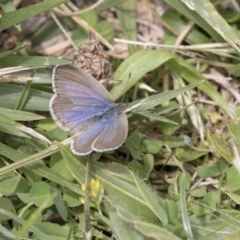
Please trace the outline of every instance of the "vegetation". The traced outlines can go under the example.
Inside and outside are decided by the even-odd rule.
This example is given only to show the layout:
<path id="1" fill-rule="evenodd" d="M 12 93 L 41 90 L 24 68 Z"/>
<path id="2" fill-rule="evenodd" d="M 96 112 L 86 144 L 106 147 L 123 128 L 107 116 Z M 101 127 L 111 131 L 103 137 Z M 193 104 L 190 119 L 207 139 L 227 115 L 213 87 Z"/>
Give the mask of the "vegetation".
<path id="1" fill-rule="evenodd" d="M 101 0 L 95 4 L 87 3 L 83 6 L 77 1 L 58 0 L 38 1 L 15 1 L 5 0 L 1 2 L 0 39 L 0 206 L 0 239 L 37 239 L 41 240 L 70 239 L 84 239 L 85 219 L 90 216 L 92 236 L 96 239 L 239 239 L 240 167 L 239 144 L 240 129 L 238 119 L 240 112 L 239 75 L 240 50 L 239 29 L 240 9 L 237 1 L 193 0 L 136 1 L 132 0 Z M 97 45 L 101 43 L 112 69 L 102 81 L 116 101 L 128 102 L 128 109 L 137 108 L 128 112 L 129 134 L 125 143 L 117 150 L 101 153 L 94 153 L 87 157 L 75 156 L 68 147 L 69 135 L 57 126 L 49 113 L 49 102 L 52 96 L 52 71 L 54 66 L 72 63 L 77 54 L 85 54 L 88 46 L 88 36 L 90 32 L 96 37 Z M 86 217 L 86 175 L 89 169 L 87 160 L 91 160 L 90 179 L 90 214 Z"/>

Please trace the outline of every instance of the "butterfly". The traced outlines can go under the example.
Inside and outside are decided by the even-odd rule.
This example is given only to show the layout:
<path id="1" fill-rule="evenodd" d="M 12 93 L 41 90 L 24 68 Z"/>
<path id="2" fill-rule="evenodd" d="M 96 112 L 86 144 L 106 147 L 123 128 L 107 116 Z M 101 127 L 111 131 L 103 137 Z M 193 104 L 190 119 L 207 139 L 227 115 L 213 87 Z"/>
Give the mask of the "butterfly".
<path id="1" fill-rule="evenodd" d="M 60 128 L 68 132 L 72 135 L 70 146 L 73 153 L 79 155 L 87 155 L 93 151 L 102 152 L 115 149 L 121 146 L 127 138 L 128 130 L 128 122 L 127 117 L 124 111 L 126 108 L 126 104 L 114 102 L 109 92 L 95 78 L 88 74 L 83 70 L 70 65 L 63 66 L 56 66 L 53 72 L 52 83 L 54 94 L 50 102 L 50 110 L 52 117 Z"/>

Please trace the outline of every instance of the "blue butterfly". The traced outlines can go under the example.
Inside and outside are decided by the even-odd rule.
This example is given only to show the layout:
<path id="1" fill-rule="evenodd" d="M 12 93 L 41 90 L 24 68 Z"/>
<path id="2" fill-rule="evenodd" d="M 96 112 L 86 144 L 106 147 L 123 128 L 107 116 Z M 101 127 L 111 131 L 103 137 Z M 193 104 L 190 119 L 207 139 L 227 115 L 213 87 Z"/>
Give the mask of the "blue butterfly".
<path id="1" fill-rule="evenodd" d="M 107 90 L 94 78 L 83 70 L 82 70 L 71 65 L 66 65 L 64 66 L 57 66 L 53 72 L 53 88 L 54 94 L 50 102 L 50 111 L 53 118 L 55 120 L 59 127 L 73 135 L 70 145 L 73 152 L 78 155 L 87 155 L 93 151 L 100 152 L 116 149 L 123 144 L 127 137 L 128 131 L 128 121 L 125 112 L 126 104 L 116 104 Z"/>

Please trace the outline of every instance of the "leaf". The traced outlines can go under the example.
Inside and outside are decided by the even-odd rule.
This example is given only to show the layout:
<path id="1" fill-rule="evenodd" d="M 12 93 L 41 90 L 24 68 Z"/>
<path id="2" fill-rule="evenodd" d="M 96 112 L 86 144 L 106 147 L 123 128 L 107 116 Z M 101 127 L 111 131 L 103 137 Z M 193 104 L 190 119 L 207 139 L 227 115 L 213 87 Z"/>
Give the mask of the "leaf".
<path id="1" fill-rule="evenodd" d="M 67 221 L 68 213 L 62 197 L 61 193 L 57 190 L 51 187 L 50 190 L 50 192 L 52 196 L 54 204 L 59 214 L 64 221 Z"/>
<path id="2" fill-rule="evenodd" d="M 17 176 L 15 176 L 8 178 L 5 179 L 0 182 L 0 192 L 1 194 L 6 196 L 10 196 L 15 193 L 17 187 L 19 182 L 20 182 L 20 177 L 16 175 Z"/>
<path id="3" fill-rule="evenodd" d="M 3 52 L 0 53 L 0 58 L 6 57 L 13 54 L 14 53 L 22 49 L 26 48 L 29 44 L 24 44 L 26 45 L 22 45 L 17 47 L 12 50 L 7 51 Z"/>
<path id="4" fill-rule="evenodd" d="M 220 175 L 221 173 L 221 172 L 218 166 L 198 166 L 197 169 L 198 176 L 200 176 L 202 178 L 215 177 Z"/>
<path id="5" fill-rule="evenodd" d="M 4 108 L 0 107 L 0 114 L 4 115 L 12 120 L 17 121 L 37 121 L 35 120 L 45 119 L 45 117 L 39 115 L 34 113 L 23 111 L 16 110 L 7 108 Z"/>
<path id="6" fill-rule="evenodd" d="M 117 239 L 122 240 L 130 240 L 134 239 L 141 240 L 145 240 L 144 236 L 136 231 L 126 220 L 121 218 L 116 212 L 110 210 L 109 215 L 111 222 L 111 226 L 110 226 L 115 233 L 117 237 Z"/>
<path id="7" fill-rule="evenodd" d="M 7 238 L 7 240 L 10 239 L 11 240 L 11 239 L 15 240 L 16 239 L 16 235 L 15 235 L 10 231 L 6 228 L 0 224 L 0 232 L 1 232 L 3 236 Z"/>
<path id="8" fill-rule="evenodd" d="M 174 240 L 178 240 L 182 239 L 178 237 L 171 232 L 166 229 L 161 227 L 147 222 L 141 221 L 137 221 L 134 223 L 135 229 L 136 229 L 149 239 L 151 238 L 153 239 L 170 240 L 168 239 Z"/>
<path id="9" fill-rule="evenodd" d="M 119 207 L 125 210 L 137 218 L 156 224 L 158 222 L 162 222 L 163 226 L 167 224 L 168 220 L 167 216 L 160 202 L 158 197 L 154 194 L 150 188 L 132 172 L 127 168 L 121 165 L 112 163 L 105 163 L 93 162 L 92 165 L 91 174 L 99 180 L 103 186 L 111 204 L 118 208 Z M 80 161 L 71 153 L 69 149 L 62 145 L 58 145 L 63 156 L 67 163 L 70 170 L 77 180 L 81 183 L 83 183 L 86 169 L 85 165 L 82 160 Z M 141 211 L 136 210 L 141 208 Z"/>
<path id="10" fill-rule="evenodd" d="M 192 231 L 191 226 L 188 215 L 187 204 L 186 198 L 185 185 L 186 173 L 182 173 L 180 176 L 179 193 L 180 191 L 180 207 L 182 219 L 183 225 L 185 231 L 187 236 L 188 236 L 188 239 L 193 239 L 193 235 Z"/>
<path id="11" fill-rule="evenodd" d="M 202 83 L 204 83 L 201 81 L 196 83 L 195 83 L 188 85 L 188 86 L 162 93 L 158 94 L 155 94 L 149 97 L 147 97 L 143 99 L 137 100 L 128 104 L 128 109 L 125 110 L 128 111 L 133 107 L 140 105 L 141 106 L 141 110 L 147 110 L 159 105 L 175 97 L 184 92 L 196 87 Z M 180 126 L 176 126 L 175 124 L 171 126 L 175 127 L 173 128 L 177 128 Z M 142 112 L 138 112 L 139 116 L 141 113 Z M 163 121 L 162 126 L 164 123 Z M 170 122 L 172 123 L 171 120 Z"/>
<path id="12" fill-rule="evenodd" d="M 35 164 L 34 166 L 26 166 L 26 168 L 30 171 L 42 177 L 52 181 L 71 190 L 76 193 L 83 195 L 83 193 L 79 187 L 75 186 L 76 185 L 70 182 L 62 176 L 42 164 L 38 163 L 37 164 L 35 163 L 38 162 L 45 157 L 50 155 L 56 152 L 56 150 L 54 151 L 57 147 L 51 147 L 48 149 L 42 151 L 42 152 L 29 156 L 21 151 L 17 151 L 6 145 L 2 143 L 0 143 L 0 149 L 1 155 L 6 157 L 10 159 L 15 162 L 7 166 L 0 168 L 0 176 L 7 173 L 24 166 L 27 165 L 31 164 Z M 24 173 L 24 168 L 23 171 Z"/>
<path id="13" fill-rule="evenodd" d="M 161 149 L 163 145 L 163 142 L 158 140 L 152 139 L 145 139 L 142 144 L 142 146 L 141 150 L 146 153 L 157 154 Z"/>
<path id="14" fill-rule="evenodd" d="M 54 240 L 75 240 L 76 238 L 76 234 L 75 236 L 74 231 L 71 231 L 71 225 L 66 225 L 68 224 L 62 225 L 58 224 L 49 222 L 41 222 L 43 223 L 35 224 L 36 227 L 49 237 L 49 239 Z M 34 238 L 36 238 L 38 236 L 34 234 Z M 45 239 L 40 239 L 43 240 Z"/>
<path id="15" fill-rule="evenodd" d="M 184 21 L 181 17 L 180 19 L 179 15 L 174 11 L 169 10 L 165 12 L 161 18 L 164 21 L 176 31 L 180 34 L 181 32 L 185 30 L 188 24 L 189 24 L 188 21 Z M 211 40 L 207 37 L 200 31 L 196 28 L 192 28 L 188 34 L 187 33 L 186 39 L 196 44 L 211 43 Z"/>
<path id="16" fill-rule="evenodd" d="M 24 107 L 24 110 L 30 110 L 45 111 L 49 111 L 49 102 L 52 95 L 53 94 L 42 91 L 33 89 L 30 89 L 30 92 L 26 103 Z M 0 97 L 1 107 L 12 108 L 14 108 L 15 105 L 18 100 L 20 95 L 22 91 L 22 87 L 21 86 L 13 85 L 14 84 L 1 83 L 0 88 Z"/>
<path id="17" fill-rule="evenodd" d="M 44 208 L 47 208 L 53 205 L 53 198 L 51 194 L 50 193 L 50 185 L 45 182 L 38 182 L 34 184 L 30 192 L 30 197 L 33 203 L 38 207 L 39 207 L 42 205 L 44 205 Z"/>
<path id="18" fill-rule="evenodd" d="M 191 6 L 190 8 L 188 7 L 192 5 L 191 4 L 192 0 L 188 5 L 186 5 L 183 3 L 184 1 L 169 0 L 165 0 L 165 2 L 175 9 L 180 13 L 186 17 L 186 18 L 191 20 L 199 26 L 211 36 L 215 39 L 216 42 L 223 42 L 223 38 L 211 27 L 211 24 L 208 24 L 202 17 L 197 14 L 196 13 L 195 11 L 191 10 Z M 186 3 L 186 0 L 185 1 Z"/>
<path id="19" fill-rule="evenodd" d="M 0 213 L 4 215 L 5 216 L 9 217 L 11 219 L 15 220 L 15 221 L 23 226 L 25 225 L 26 227 L 27 221 L 25 221 L 20 217 L 19 217 L 16 215 L 10 212 L 0 208 Z M 44 240 L 51 240 L 51 239 L 36 227 L 32 225 L 28 226 L 29 231 L 33 232 L 39 239 Z"/>
<path id="20" fill-rule="evenodd" d="M 4 57 L 0 58 L 0 66 L 3 67 L 25 66 L 48 66 L 62 65 L 66 64 L 70 64 L 71 62 L 69 61 L 53 57 L 45 56 L 6 56 L 8 57 Z"/>
<path id="21" fill-rule="evenodd" d="M 14 206 L 12 202 L 9 198 L 1 197 L 0 200 L 0 204 L 1 208 L 5 210 L 13 213 L 14 214 L 16 213 L 15 210 Z M 0 221 L 1 223 L 10 219 L 8 216 L 0 215 Z M 1 233 L 1 229 L 0 231 Z"/>
<path id="22" fill-rule="evenodd" d="M 140 149 L 142 140 L 142 135 L 136 132 L 136 133 L 131 134 L 127 139 L 126 142 L 125 142 L 128 147 L 138 150 Z"/>
<path id="23" fill-rule="evenodd" d="M 0 131 L 6 133 L 21 137 L 29 138 L 29 136 L 25 134 L 17 128 L 21 126 L 21 125 L 12 120 L 4 115 L 0 113 Z"/>
<path id="24" fill-rule="evenodd" d="M 1 7 L 4 12 L 5 13 L 15 11 L 16 9 L 12 2 L 8 1 L 6 2 L 2 2 L 1 0 Z M 14 26 L 16 27 L 18 31 L 21 31 L 21 27 L 20 24 L 18 24 Z"/>
<path id="25" fill-rule="evenodd" d="M 175 155 L 178 160 L 182 162 L 184 162 L 196 160 L 200 158 L 202 156 L 206 155 L 206 151 L 202 151 L 193 149 L 185 148 L 177 148 L 175 151 Z"/>
<path id="26" fill-rule="evenodd" d="M 30 81 L 26 82 L 26 83 L 18 100 L 14 108 L 18 110 L 22 110 L 24 106 L 25 105 L 31 89 L 32 82 Z"/>
<path id="27" fill-rule="evenodd" d="M 74 179 L 71 173 L 67 168 L 66 162 L 65 162 L 63 158 L 62 158 L 60 153 L 57 153 L 51 156 L 51 158 L 50 163 L 49 161 L 50 168 L 62 176 L 66 179 L 70 181 L 73 181 Z"/>
<path id="28" fill-rule="evenodd" d="M 137 1 L 135 0 L 132 0 L 128 1 L 122 1 L 122 3 L 117 5 L 116 4 L 116 9 L 117 15 L 121 25 L 125 38 L 126 39 L 136 41 L 137 39 L 137 21 L 136 23 L 137 15 L 136 10 L 137 6 L 136 5 Z M 129 51 L 131 54 L 137 51 L 137 46 L 133 44 L 129 44 L 131 45 L 128 45 Z"/>
<path id="29" fill-rule="evenodd" d="M 176 57 L 171 52 L 164 50 L 154 51 L 146 50 L 141 50 L 136 52 L 128 58 L 122 62 L 123 63 L 119 66 L 114 75 L 114 79 L 119 81 L 121 79 L 121 83 L 117 85 L 114 85 L 110 92 L 113 97 L 115 100 L 119 98 L 125 92 L 137 83 L 140 79 L 142 77 L 148 72 L 149 72 L 163 64 L 167 61 Z M 131 74 L 131 76 L 129 79 L 129 74 Z"/>
<path id="30" fill-rule="evenodd" d="M 184 0 L 183 3 L 187 6 L 193 11 L 196 11 L 209 25 L 210 26 L 220 35 L 234 48 L 239 52 L 240 52 L 240 41 L 238 36 L 234 30 L 229 25 L 223 17 L 218 13 L 216 9 L 213 5 L 209 0 Z"/>
<path id="31" fill-rule="evenodd" d="M 231 134 L 237 142 L 239 146 L 240 144 L 240 127 L 238 123 L 232 123 L 227 125 L 229 130 L 231 133 Z"/>
<path id="32" fill-rule="evenodd" d="M 0 25 L 0 31 L 1 31 L 9 27 L 19 23 L 25 20 L 44 12 L 49 10 L 53 8 L 66 2 L 68 2 L 65 0 L 48 0 L 50 1 L 34 4 L 30 6 L 22 8 L 18 10 L 12 12 L 8 12 L 8 13 L 2 15 Z"/>
<path id="33" fill-rule="evenodd" d="M 219 155 L 225 159 L 225 160 L 231 164 L 234 158 L 233 150 L 232 149 L 228 143 L 227 140 L 223 139 L 223 136 L 219 134 L 215 133 L 210 133 L 212 132 L 208 129 L 207 128 L 206 134 L 207 142 L 208 140 L 209 147 L 211 150 L 213 152 L 218 155 Z"/>

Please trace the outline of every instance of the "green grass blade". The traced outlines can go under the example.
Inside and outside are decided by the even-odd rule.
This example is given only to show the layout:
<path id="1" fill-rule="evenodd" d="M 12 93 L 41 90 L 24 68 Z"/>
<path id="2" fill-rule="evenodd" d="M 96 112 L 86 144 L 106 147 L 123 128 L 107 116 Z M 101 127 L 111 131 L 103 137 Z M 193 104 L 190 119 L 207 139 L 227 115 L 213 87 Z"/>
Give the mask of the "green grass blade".
<path id="1" fill-rule="evenodd" d="M 50 0 L 48 1 L 36 4 L 11 12 L 9 12 L 5 14 L 1 17 L 0 26 L 0 31 L 1 31 L 21 22 L 32 17 L 49 10 L 66 2 L 68 1 L 66 0 Z"/>

